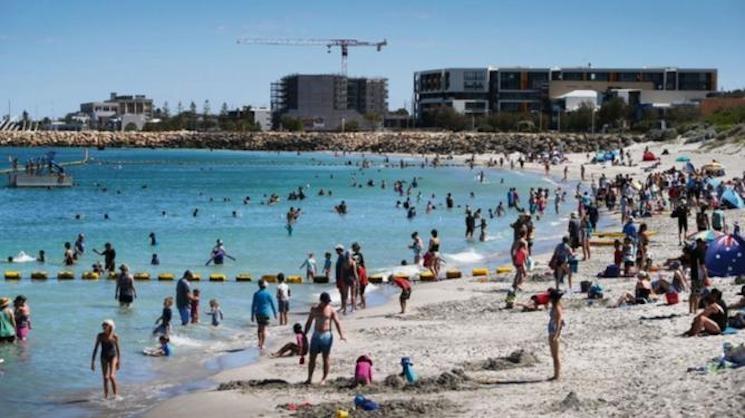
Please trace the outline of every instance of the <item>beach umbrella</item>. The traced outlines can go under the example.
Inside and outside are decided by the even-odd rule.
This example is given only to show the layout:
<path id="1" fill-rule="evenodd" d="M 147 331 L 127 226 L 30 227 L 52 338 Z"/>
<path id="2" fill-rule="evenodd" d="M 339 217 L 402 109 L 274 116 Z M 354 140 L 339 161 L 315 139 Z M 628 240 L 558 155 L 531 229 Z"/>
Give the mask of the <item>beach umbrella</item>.
<path id="1" fill-rule="evenodd" d="M 709 243 L 705 257 L 705 263 L 710 277 L 722 277 L 742 275 L 745 274 L 745 240 L 739 236 L 731 235 L 724 235 Z"/>
<path id="2" fill-rule="evenodd" d="M 718 231 L 712 230 L 705 230 L 703 231 L 696 232 L 687 236 L 687 240 L 691 241 L 695 241 L 695 240 L 700 238 L 707 242 L 713 241 L 718 238 L 724 235 L 723 233 Z"/>
<path id="3" fill-rule="evenodd" d="M 727 207 L 732 209 L 739 208 L 745 208 L 745 203 L 740 195 L 732 189 L 728 188 L 729 189 L 725 190 L 721 197 L 722 204 Z"/>
<path id="4" fill-rule="evenodd" d="M 689 162 L 690 160 L 691 159 L 687 156 L 678 156 L 675 161 L 678 162 Z"/>
<path id="5" fill-rule="evenodd" d="M 704 165 L 701 167 L 703 172 L 708 174 L 719 177 L 725 175 L 725 170 L 723 165 L 717 162 L 713 162 Z"/>

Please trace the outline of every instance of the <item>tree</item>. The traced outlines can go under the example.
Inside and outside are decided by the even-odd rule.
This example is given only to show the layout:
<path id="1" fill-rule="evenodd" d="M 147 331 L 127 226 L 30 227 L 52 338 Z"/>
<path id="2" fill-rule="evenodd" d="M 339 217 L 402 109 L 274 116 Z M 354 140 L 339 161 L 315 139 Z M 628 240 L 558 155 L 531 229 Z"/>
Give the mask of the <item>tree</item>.
<path id="1" fill-rule="evenodd" d="M 137 131 L 137 126 L 135 123 L 131 122 L 127 124 L 124 129 L 126 131 Z"/>
<path id="2" fill-rule="evenodd" d="M 298 119 L 299 118 L 294 118 L 288 115 L 285 115 L 280 118 L 280 126 L 284 129 L 295 132 L 303 131 L 304 127 L 302 120 Z"/>
<path id="3" fill-rule="evenodd" d="M 177 114 L 180 115 L 184 112 L 184 109 L 181 101 L 179 101 L 177 105 Z"/>
<path id="4" fill-rule="evenodd" d="M 382 120 L 382 119 L 381 115 L 375 112 L 367 112 L 364 116 L 365 119 L 370 128 L 373 130 L 377 129 L 377 128 Z"/>
<path id="5" fill-rule="evenodd" d="M 209 116 L 211 112 L 211 108 L 210 103 L 208 99 L 206 99 L 203 104 L 203 115 L 205 118 Z"/>
<path id="6" fill-rule="evenodd" d="M 603 103 L 598 113 L 598 118 L 599 126 L 607 125 L 613 127 L 620 127 L 630 120 L 632 115 L 632 109 L 624 100 L 618 97 L 615 97 Z"/>
<path id="7" fill-rule="evenodd" d="M 359 124 L 357 120 L 348 120 L 350 121 L 345 121 L 342 126 L 338 127 L 341 132 L 343 125 L 343 131 L 348 132 L 355 132 L 359 131 Z"/>
<path id="8" fill-rule="evenodd" d="M 461 131 L 466 129 L 470 124 L 470 118 L 460 114 L 450 107 L 442 107 L 425 112 L 423 116 L 423 121 L 426 127 L 427 126 L 437 127 L 453 131 Z"/>
<path id="9" fill-rule="evenodd" d="M 220 111 L 220 116 L 224 117 L 227 116 L 228 112 L 228 106 L 226 102 L 223 102 Z"/>
<path id="10" fill-rule="evenodd" d="M 22 115 L 22 121 L 25 122 L 29 122 L 30 120 L 29 113 L 25 110 L 23 110 Z"/>
<path id="11" fill-rule="evenodd" d="M 190 105 L 189 106 L 189 111 L 192 115 L 196 115 L 197 111 L 197 107 L 194 101 L 191 101 Z"/>
<path id="12" fill-rule="evenodd" d="M 162 111 L 163 118 L 167 119 L 170 118 L 170 112 L 169 105 L 167 101 L 163 102 Z"/>
<path id="13" fill-rule="evenodd" d="M 577 109 L 571 112 L 567 112 L 561 121 L 565 123 L 566 129 L 570 131 L 581 132 L 586 132 L 590 130 L 592 124 L 593 112 L 593 107 L 586 103 L 582 103 Z"/>

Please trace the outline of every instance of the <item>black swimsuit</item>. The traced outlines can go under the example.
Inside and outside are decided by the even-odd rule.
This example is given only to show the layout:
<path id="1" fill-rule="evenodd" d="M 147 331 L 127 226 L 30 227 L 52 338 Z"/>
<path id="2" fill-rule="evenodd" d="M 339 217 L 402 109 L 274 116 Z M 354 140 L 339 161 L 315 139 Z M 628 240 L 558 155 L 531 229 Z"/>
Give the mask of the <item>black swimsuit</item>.
<path id="1" fill-rule="evenodd" d="M 115 345 L 113 340 L 105 340 L 102 336 L 100 340 L 101 344 L 101 361 L 110 361 L 116 357 L 117 353 Z"/>

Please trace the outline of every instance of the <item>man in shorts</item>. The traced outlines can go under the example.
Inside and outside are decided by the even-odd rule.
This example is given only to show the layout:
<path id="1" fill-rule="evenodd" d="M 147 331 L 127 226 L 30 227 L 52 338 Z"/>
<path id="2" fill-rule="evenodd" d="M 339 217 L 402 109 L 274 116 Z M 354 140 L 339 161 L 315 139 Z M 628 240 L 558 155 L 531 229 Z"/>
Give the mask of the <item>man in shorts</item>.
<path id="1" fill-rule="evenodd" d="M 312 307 L 304 328 L 305 335 L 309 332 L 311 325 L 315 322 L 314 331 L 311 340 L 310 345 L 308 369 L 308 380 L 304 383 L 311 384 L 318 354 L 322 354 L 323 364 L 323 373 L 321 385 L 325 384 L 328 375 L 330 364 L 330 353 L 333 342 L 332 321 L 335 325 L 341 341 L 346 341 L 336 311 L 330 304 L 331 298 L 328 293 L 324 292 L 320 295 L 320 302 L 317 306 Z"/>

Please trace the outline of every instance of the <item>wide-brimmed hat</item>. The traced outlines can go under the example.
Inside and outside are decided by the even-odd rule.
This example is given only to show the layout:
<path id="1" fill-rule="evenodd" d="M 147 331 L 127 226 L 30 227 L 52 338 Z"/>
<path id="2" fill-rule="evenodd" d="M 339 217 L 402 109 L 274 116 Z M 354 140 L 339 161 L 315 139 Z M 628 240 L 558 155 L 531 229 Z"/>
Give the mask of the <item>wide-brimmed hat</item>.
<path id="1" fill-rule="evenodd" d="M 6 307 L 10 304 L 10 299 L 6 297 L 2 297 L 1 299 L 0 297 L 0 309 L 4 309 Z"/>

